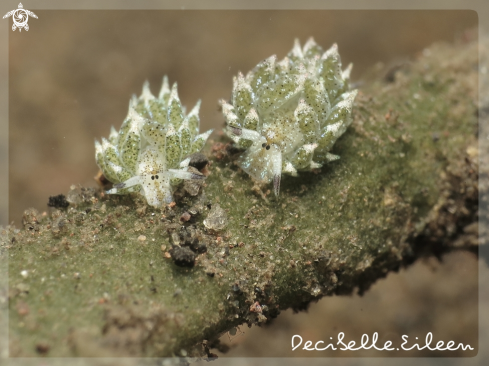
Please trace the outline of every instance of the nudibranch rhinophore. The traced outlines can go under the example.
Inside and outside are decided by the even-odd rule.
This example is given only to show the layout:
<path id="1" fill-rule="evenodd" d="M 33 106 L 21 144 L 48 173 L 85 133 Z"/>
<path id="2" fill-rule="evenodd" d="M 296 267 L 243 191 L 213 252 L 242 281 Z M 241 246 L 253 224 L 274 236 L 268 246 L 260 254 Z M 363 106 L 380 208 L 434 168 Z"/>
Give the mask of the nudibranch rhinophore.
<path id="1" fill-rule="evenodd" d="M 220 101 L 227 125 L 225 131 L 237 146 L 246 150 L 238 159 L 239 166 L 257 181 L 267 183 L 273 181 L 275 195 L 279 194 L 281 176 L 283 172 L 296 177 L 298 171 L 318 168 L 328 162 L 339 159 L 339 156 L 329 153 L 336 140 L 344 133 L 352 121 L 351 114 L 354 99 L 358 90 L 350 90 L 349 82 L 352 65 L 343 70 L 336 43 L 326 53 L 311 37 L 302 48 L 297 38 L 293 48 L 283 60 L 277 62 L 275 55 L 264 60 L 245 76 L 240 73 L 233 80 L 232 102 Z"/>
<path id="2" fill-rule="evenodd" d="M 106 194 L 126 194 L 132 192 L 140 192 L 145 198 L 150 206 L 160 207 L 173 201 L 172 192 L 181 179 L 204 179 L 206 176 L 187 171 L 190 160 L 188 156 L 201 150 L 213 130 L 199 134 L 199 117 L 200 99 L 187 116 L 179 98 L 176 82 L 170 90 L 167 77 L 165 75 L 161 90 L 157 98 L 151 93 L 148 82 L 144 83 L 142 93 L 139 98 L 134 95 L 130 101 L 128 114 L 118 133 L 112 126 L 108 140 L 102 137 L 102 142 L 95 141 L 96 157 L 97 164 L 106 178 L 115 185 Z"/>

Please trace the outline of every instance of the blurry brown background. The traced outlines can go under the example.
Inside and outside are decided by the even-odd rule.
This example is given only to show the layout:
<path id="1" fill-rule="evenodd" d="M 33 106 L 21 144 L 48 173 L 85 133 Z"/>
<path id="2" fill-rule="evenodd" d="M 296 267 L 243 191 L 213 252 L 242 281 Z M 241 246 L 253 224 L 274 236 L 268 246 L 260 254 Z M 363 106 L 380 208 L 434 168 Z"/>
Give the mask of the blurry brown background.
<path id="1" fill-rule="evenodd" d="M 289 51 L 296 36 L 303 43 L 312 35 L 325 49 L 337 41 L 344 65 L 354 62 L 352 78 L 357 81 L 367 69 L 379 61 L 388 64 L 411 58 L 435 41 L 451 41 L 464 36 L 464 31 L 477 25 L 477 14 L 472 11 L 169 11 L 36 11 L 38 19 L 29 19 L 30 31 L 9 32 L 9 221 L 19 226 L 23 210 L 29 207 L 46 210 L 49 196 L 67 192 L 71 184 L 95 185 L 93 177 L 96 173 L 93 139 L 108 135 L 111 125 L 119 128 L 126 114 L 130 95 L 140 92 L 144 80 L 149 79 L 154 94 L 160 89 L 162 76 L 168 75 L 171 83 L 178 81 L 180 99 L 189 108 L 202 98 L 201 119 L 203 129 L 220 128 L 223 118 L 217 110 L 217 99 L 230 97 L 233 74 L 250 70 L 260 60 L 273 54 L 281 58 Z M 402 334 L 423 338 L 431 330 L 437 339 L 462 341 L 475 345 L 477 326 L 477 260 L 470 254 L 451 254 L 440 264 L 435 261 L 419 262 L 414 266 L 377 283 L 365 296 L 327 298 L 312 306 L 308 314 L 282 315 L 267 329 L 241 327 L 245 334 L 235 337 L 231 343 L 234 347 L 228 355 L 265 356 L 290 355 L 290 336 L 300 333 L 304 339 L 324 339 L 341 331 L 358 341 L 362 333 L 381 332 L 381 337 L 394 340 Z"/>

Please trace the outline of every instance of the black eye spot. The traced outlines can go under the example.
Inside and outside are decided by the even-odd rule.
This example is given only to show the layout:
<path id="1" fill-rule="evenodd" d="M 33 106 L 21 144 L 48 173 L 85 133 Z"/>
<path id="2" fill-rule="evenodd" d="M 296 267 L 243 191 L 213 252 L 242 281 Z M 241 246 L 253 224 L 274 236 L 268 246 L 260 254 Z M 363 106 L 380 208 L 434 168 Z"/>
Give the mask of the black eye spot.
<path id="1" fill-rule="evenodd" d="M 151 176 L 151 179 L 154 180 L 154 176 Z"/>
<path id="2" fill-rule="evenodd" d="M 270 145 L 267 145 L 266 148 L 266 150 L 269 150 L 270 149 Z"/>
<path id="3" fill-rule="evenodd" d="M 266 143 L 263 143 L 262 146 L 264 149 L 266 147 Z"/>
<path id="4" fill-rule="evenodd" d="M 159 179 L 158 175 L 155 175 L 155 178 L 158 179 Z"/>

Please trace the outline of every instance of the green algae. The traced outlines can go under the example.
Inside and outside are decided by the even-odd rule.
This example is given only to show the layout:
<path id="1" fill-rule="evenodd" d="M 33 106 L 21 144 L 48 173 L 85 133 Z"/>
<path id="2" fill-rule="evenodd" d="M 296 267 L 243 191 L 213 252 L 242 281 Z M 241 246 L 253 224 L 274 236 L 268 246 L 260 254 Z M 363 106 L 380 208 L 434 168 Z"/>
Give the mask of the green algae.
<path id="1" fill-rule="evenodd" d="M 220 334 L 240 324 L 261 324 L 287 308 L 304 309 L 308 303 L 326 295 L 365 291 L 371 283 L 414 257 L 418 237 L 445 238 L 455 236 L 458 229 L 438 234 L 437 219 L 443 207 L 457 202 L 457 208 L 448 218 L 455 227 L 474 219 L 477 208 L 476 146 L 477 50 L 473 44 L 454 46 L 435 45 L 415 62 L 397 72 L 392 83 L 378 77 L 364 83 L 355 102 L 352 125 L 331 150 L 342 158 L 316 171 L 301 173 L 299 177 L 283 177 L 280 197 L 274 197 L 267 186 L 257 186 L 236 165 L 224 140 L 215 141 L 206 153 L 211 159 L 210 174 L 197 196 L 190 196 L 182 189 L 175 194 L 177 206 L 160 210 L 147 206 L 143 198 L 134 194 L 122 197 L 104 195 L 99 191 L 75 187 L 67 197 L 74 203 L 66 210 L 54 210 L 45 214 L 28 209 L 24 215 L 24 228 L 4 228 L 1 254 L 9 259 L 9 324 L 11 356 L 76 356 L 206 356 L 205 339 L 209 346 Z M 198 256 L 194 268 L 177 267 L 167 253 L 175 242 L 183 225 L 208 249 Z M 227 225 L 217 231 L 202 223 L 217 204 L 226 212 Z M 183 213 L 190 213 L 190 221 L 181 220 Z"/>

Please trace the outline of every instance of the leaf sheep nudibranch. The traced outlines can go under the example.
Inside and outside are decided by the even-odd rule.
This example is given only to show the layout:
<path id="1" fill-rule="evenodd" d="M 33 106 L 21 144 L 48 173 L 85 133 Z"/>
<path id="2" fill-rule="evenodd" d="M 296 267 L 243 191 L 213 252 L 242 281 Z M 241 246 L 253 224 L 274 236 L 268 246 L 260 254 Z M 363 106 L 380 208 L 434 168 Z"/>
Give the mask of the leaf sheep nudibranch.
<path id="1" fill-rule="evenodd" d="M 349 90 L 349 78 L 352 64 L 342 71 L 340 57 L 336 43 L 325 53 L 311 37 L 302 49 L 297 39 L 293 48 L 283 60 L 276 62 L 276 56 L 272 56 L 261 62 L 245 76 L 240 73 L 233 80 L 232 102 L 220 101 L 227 126 L 225 131 L 238 147 L 247 149 L 239 158 L 238 163 L 242 169 L 258 181 L 267 183 L 273 181 L 275 194 L 278 196 L 282 172 L 297 177 L 297 171 L 315 169 L 330 161 L 336 160 L 340 157 L 329 153 L 336 140 L 344 133 L 351 122 L 352 105 L 358 90 Z"/>
<path id="2" fill-rule="evenodd" d="M 172 189 L 183 179 L 204 179 L 205 176 L 187 171 L 190 160 L 189 155 L 200 151 L 211 133 L 212 129 L 199 135 L 199 116 L 200 100 L 187 116 L 178 96 L 177 86 L 175 82 L 170 91 L 167 77 L 165 75 L 158 99 L 151 93 L 148 82 L 144 82 L 142 95 L 138 98 L 134 95 L 129 104 L 129 112 L 118 133 L 113 127 L 108 139 L 102 138 L 102 143 L 95 141 L 96 157 L 97 164 L 106 178 L 115 185 L 106 194 L 126 194 L 132 192 L 139 192 L 144 195 L 149 205 L 160 208 L 163 204 L 172 202 Z"/>

